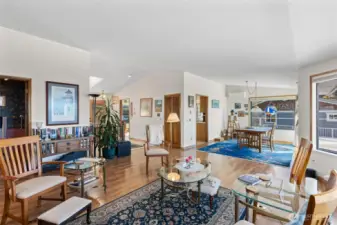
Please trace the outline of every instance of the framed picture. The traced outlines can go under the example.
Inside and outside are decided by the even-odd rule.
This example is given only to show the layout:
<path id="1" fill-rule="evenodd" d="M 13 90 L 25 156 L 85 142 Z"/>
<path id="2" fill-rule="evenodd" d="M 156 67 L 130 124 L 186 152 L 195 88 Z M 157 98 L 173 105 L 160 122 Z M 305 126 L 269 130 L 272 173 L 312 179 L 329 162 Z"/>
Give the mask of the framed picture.
<path id="1" fill-rule="evenodd" d="M 79 124 L 79 86 L 74 84 L 59 83 L 55 82 L 51 82 L 47 81 L 46 84 L 46 122 L 47 126 L 56 125 L 62 125 Z"/>
<path id="2" fill-rule="evenodd" d="M 164 102 L 160 99 L 156 99 L 158 100 L 155 100 L 155 112 L 158 112 L 156 113 L 161 112 L 162 112 L 162 102 Z"/>
<path id="3" fill-rule="evenodd" d="M 152 109 L 153 99 L 151 98 L 141 98 L 140 101 L 140 117 L 152 117 Z"/>
<path id="4" fill-rule="evenodd" d="M 212 103 L 212 108 L 220 108 L 220 104 L 219 100 L 214 100 L 213 98 Z"/>
<path id="5" fill-rule="evenodd" d="M 235 109 L 241 109 L 241 103 L 235 103 L 234 106 Z"/>
<path id="6" fill-rule="evenodd" d="M 248 104 L 244 104 L 245 111 L 248 111 Z"/>
<path id="7" fill-rule="evenodd" d="M 188 96 L 188 107 L 190 108 L 194 108 L 194 96 Z"/>
<path id="8" fill-rule="evenodd" d="M 238 117 L 244 117 L 245 116 L 245 112 L 243 111 L 238 111 Z"/>

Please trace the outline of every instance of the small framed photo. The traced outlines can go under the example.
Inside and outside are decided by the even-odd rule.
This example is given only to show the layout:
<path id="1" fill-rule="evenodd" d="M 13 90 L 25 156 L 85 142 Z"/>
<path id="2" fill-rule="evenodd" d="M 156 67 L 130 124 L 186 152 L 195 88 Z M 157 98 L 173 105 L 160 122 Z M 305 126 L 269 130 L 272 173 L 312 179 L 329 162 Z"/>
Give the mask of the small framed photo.
<path id="1" fill-rule="evenodd" d="M 188 107 L 190 108 L 194 108 L 194 96 L 188 96 Z"/>
<path id="2" fill-rule="evenodd" d="M 238 111 L 238 117 L 244 117 L 245 116 L 245 112 L 243 111 Z"/>
<path id="3" fill-rule="evenodd" d="M 163 104 L 162 106 L 163 101 L 160 99 L 156 99 L 155 102 L 155 112 L 159 113 L 162 112 L 162 108 Z"/>
<path id="4" fill-rule="evenodd" d="M 220 108 L 220 101 L 218 100 L 213 99 L 212 102 L 212 108 Z"/>
<path id="5" fill-rule="evenodd" d="M 141 98 L 140 101 L 140 117 L 152 117 L 152 109 L 153 99 L 151 98 Z"/>
<path id="6" fill-rule="evenodd" d="M 241 109 L 241 103 L 234 103 L 234 108 L 237 109 Z"/>

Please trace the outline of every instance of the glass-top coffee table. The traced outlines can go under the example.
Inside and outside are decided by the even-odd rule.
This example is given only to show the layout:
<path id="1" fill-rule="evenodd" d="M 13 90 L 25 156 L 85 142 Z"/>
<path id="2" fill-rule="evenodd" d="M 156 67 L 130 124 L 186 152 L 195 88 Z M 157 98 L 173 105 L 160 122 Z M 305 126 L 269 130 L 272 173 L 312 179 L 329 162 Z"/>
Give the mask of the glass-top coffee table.
<path id="1" fill-rule="evenodd" d="M 78 178 L 73 181 L 68 183 L 68 187 L 75 189 L 80 189 L 81 198 L 82 197 L 84 197 L 85 193 L 85 187 L 89 187 L 93 185 L 99 178 L 96 174 L 96 166 L 100 166 L 102 168 L 103 172 L 103 183 L 104 191 L 106 191 L 106 178 L 105 163 L 105 159 L 97 158 L 80 158 L 75 161 L 68 163 L 64 165 L 65 172 L 72 175 L 80 175 L 80 178 Z"/>
<path id="2" fill-rule="evenodd" d="M 300 207 L 305 201 L 308 198 L 302 192 L 298 186 L 290 184 L 288 180 L 281 179 L 273 177 L 261 176 L 255 176 L 262 180 L 258 184 L 251 186 L 237 179 L 234 183 L 232 189 L 233 193 L 235 196 L 235 221 L 238 221 L 240 212 L 239 205 L 240 203 L 246 207 L 246 213 L 245 218 L 249 221 L 249 209 L 252 209 L 253 213 L 253 223 L 255 223 L 257 214 L 264 215 L 283 222 L 289 222 L 298 211 Z"/>
<path id="3" fill-rule="evenodd" d="M 205 161 L 198 163 L 197 161 L 188 168 L 183 167 L 183 163 L 178 163 L 175 165 L 170 165 L 167 167 L 160 167 L 158 174 L 161 180 L 161 195 L 162 199 L 166 195 L 164 185 L 168 185 L 173 187 L 187 191 L 187 196 L 193 201 L 189 196 L 188 193 L 190 185 L 197 183 L 198 187 L 198 194 L 197 203 L 200 204 L 200 186 L 203 180 L 209 176 L 211 172 L 210 165 L 207 161 Z"/>

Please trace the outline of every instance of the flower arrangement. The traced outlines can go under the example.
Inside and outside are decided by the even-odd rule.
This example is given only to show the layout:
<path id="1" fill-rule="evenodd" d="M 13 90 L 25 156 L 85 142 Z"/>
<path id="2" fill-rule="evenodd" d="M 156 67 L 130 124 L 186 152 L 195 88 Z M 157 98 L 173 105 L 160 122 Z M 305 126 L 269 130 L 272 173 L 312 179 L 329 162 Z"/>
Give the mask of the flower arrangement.
<path id="1" fill-rule="evenodd" d="M 186 168 L 190 168 L 193 163 L 193 157 L 191 156 L 189 156 L 185 158 L 184 168 L 185 167 Z"/>

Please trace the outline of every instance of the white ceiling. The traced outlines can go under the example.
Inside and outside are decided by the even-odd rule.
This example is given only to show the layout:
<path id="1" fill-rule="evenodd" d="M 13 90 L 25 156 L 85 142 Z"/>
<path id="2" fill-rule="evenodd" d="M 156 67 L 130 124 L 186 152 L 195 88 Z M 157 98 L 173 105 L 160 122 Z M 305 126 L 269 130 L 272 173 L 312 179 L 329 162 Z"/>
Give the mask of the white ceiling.
<path id="1" fill-rule="evenodd" d="M 243 84 L 247 80 L 251 82 L 258 81 L 260 86 L 273 86 L 284 87 L 295 86 L 297 75 L 296 71 L 300 67 L 337 56 L 337 0 L 331 0 L 48 0 L 0 0 L 0 26 L 6 27 L 87 50 L 93 53 L 93 61 L 92 72 L 95 77 L 113 78 L 116 83 L 113 89 L 130 82 L 126 78 L 128 74 L 133 74 L 132 80 L 154 71 L 186 71 L 227 84 Z"/>

